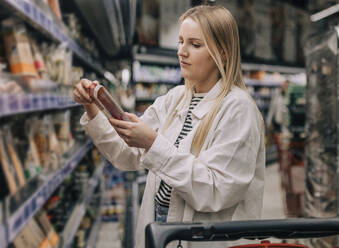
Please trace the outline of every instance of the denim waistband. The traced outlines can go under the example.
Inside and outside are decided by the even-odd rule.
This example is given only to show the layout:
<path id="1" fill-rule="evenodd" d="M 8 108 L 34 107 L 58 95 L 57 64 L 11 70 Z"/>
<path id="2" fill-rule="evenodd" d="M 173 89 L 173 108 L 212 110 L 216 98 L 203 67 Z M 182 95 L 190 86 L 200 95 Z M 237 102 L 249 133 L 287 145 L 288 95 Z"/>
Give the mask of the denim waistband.
<path id="1" fill-rule="evenodd" d="M 159 222 L 163 222 L 163 223 L 167 221 L 168 209 L 170 208 L 162 206 L 156 201 L 155 202 L 155 221 Z"/>

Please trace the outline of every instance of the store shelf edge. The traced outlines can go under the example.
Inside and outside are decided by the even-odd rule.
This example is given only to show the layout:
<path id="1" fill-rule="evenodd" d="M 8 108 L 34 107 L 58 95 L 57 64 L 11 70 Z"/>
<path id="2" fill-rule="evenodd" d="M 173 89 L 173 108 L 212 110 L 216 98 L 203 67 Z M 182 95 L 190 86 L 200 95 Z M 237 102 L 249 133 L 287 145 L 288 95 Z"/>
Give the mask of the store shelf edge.
<path id="1" fill-rule="evenodd" d="M 101 211 L 98 211 L 98 216 L 97 214 L 96 220 L 93 226 L 88 239 L 86 248 L 94 248 L 95 243 L 97 236 L 101 223 Z"/>
<path id="2" fill-rule="evenodd" d="M 104 162 L 102 162 L 98 167 L 94 173 L 94 174 L 88 183 L 89 187 L 83 198 L 78 202 L 78 206 L 75 209 L 71 215 L 68 222 L 67 222 L 63 232 L 62 235 L 63 236 L 65 241 L 63 245 L 64 248 L 69 248 L 72 243 L 72 241 L 80 224 L 82 219 L 86 212 L 86 210 L 93 195 L 95 188 L 99 182 L 99 178 L 102 173 L 103 168 L 104 166 Z M 75 221 L 72 222 L 73 218 Z M 65 232 L 65 231 L 70 231 L 66 233 Z"/>
<path id="3" fill-rule="evenodd" d="M 8 220 L 5 226 L 8 236 L 7 240 L 8 244 L 12 242 L 22 229 L 35 214 L 43 205 L 48 199 L 55 190 L 65 179 L 74 169 L 76 166 L 90 149 L 93 145 L 92 140 L 87 140 L 79 149 L 76 154 L 71 157 L 64 167 L 59 170 L 48 177 L 42 186 L 28 199 L 24 203 L 13 215 L 8 217 Z"/>
<path id="4" fill-rule="evenodd" d="M 45 32 L 51 36 L 55 39 L 62 43 L 66 43 L 71 50 L 85 63 L 102 75 L 104 75 L 104 70 L 99 66 L 98 62 L 94 61 L 88 52 L 84 50 L 71 38 L 60 28 L 56 24 L 54 20 L 50 19 L 46 13 L 40 8 L 30 1 L 28 0 L 5 0 L 4 2 L 19 12 L 19 14 L 25 17 L 33 23 L 33 26 L 38 26 L 41 30 Z"/>
<path id="5" fill-rule="evenodd" d="M 8 117 L 20 114 L 24 114 L 38 112 L 51 110 L 66 109 L 79 106 L 81 105 L 75 102 L 74 102 L 72 98 L 60 97 L 56 97 L 52 98 L 47 95 L 44 97 L 40 96 L 41 99 L 37 99 L 38 103 L 37 104 L 36 99 L 30 98 L 32 99 L 22 98 L 12 99 L 9 105 L 17 106 L 8 111 L 4 111 L 0 106 L 0 118 Z M 0 103 L 6 102 L 6 97 L 0 95 Z M 19 105 L 20 106 L 25 106 L 20 109 Z"/>

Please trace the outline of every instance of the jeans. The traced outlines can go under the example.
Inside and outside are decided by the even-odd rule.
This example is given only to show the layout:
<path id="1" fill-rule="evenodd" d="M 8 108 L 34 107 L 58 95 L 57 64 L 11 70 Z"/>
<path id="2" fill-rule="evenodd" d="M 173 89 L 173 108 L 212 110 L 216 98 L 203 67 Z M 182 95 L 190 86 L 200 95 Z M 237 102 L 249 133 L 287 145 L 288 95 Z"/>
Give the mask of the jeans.
<path id="1" fill-rule="evenodd" d="M 164 223 L 167 221 L 168 209 L 170 208 L 162 206 L 157 202 L 155 200 L 155 220 L 156 222 L 160 222 Z"/>

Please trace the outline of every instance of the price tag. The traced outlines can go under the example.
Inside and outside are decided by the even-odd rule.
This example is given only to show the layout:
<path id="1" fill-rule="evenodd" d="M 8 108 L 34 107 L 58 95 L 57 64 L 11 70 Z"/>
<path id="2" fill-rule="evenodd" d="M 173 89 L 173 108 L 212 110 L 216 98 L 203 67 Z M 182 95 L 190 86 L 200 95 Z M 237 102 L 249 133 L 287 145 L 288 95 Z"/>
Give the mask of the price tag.
<path id="1" fill-rule="evenodd" d="M 18 95 L 12 94 L 11 93 L 8 97 L 9 103 L 9 109 L 11 113 L 14 113 L 19 111 L 20 110 L 19 107 L 19 102 Z"/>
<path id="2" fill-rule="evenodd" d="M 31 17 L 31 7 L 32 7 L 29 2 L 24 1 L 23 4 L 23 11 L 27 16 Z"/>
<path id="3" fill-rule="evenodd" d="M 30 94 L 26 94 L 22 96 L 21 101 L 22 109 L 25 111 L 27 111 L 31 110 L 32 106 L 32 103 Z"/>
<path id="4" fill-rule="evenodd" d="M 46 27 L 47 31 L 50 31 L 48 32 L 53 33 L 52 26 L 52 21 L 49 19 L 47 19 Z"/>
<path id="5" fill-rule="evenodd" d="M 3 96 L 0 96 L 0 116 L 2 116 L 5 112 L 5 100 Z"/>
<path id="6" fill-rule="evenodd" d="M 45 28 L 46 26 L 47 19 L 43 12 L 40 12 L 40 25 Z"/>
<path id="7" fill-rule="evenodd" d="M 41 23 L 39 21 L 39 14 L 40 14 L 38 9 L 34 6 L 32 6 L 32 16 L 33 20 L 37 23 Z"/>

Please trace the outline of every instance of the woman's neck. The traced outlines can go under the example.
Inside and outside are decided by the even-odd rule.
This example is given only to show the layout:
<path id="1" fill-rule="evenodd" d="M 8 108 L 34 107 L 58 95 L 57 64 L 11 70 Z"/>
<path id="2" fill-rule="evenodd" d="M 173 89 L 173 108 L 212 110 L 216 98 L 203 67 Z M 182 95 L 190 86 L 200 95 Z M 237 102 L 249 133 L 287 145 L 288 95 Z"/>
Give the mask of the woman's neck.
<path id="1" fill-rule="evenodd" d="M 210 91 L 219 80 L 221 78 L 216 78 L 218 79 L 209 80 L 208 82 L 204 81 L 205 82 L 192 82 L 192 84 L 194 87 L 194 92 L 197 93 L 206 93 Z"/>

